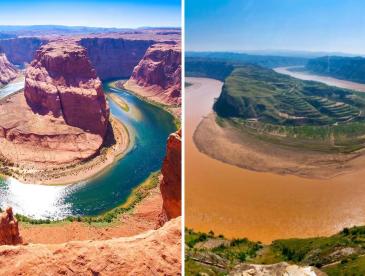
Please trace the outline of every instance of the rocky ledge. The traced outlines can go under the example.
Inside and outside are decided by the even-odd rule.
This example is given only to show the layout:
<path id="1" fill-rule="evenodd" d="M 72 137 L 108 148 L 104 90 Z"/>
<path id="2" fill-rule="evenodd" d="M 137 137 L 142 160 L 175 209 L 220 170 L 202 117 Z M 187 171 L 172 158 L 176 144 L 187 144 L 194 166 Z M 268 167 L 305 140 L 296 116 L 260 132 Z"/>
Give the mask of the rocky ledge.
<path id="1" fill-rule="evenodd" d="M 289 264 L 285 262 L 268 265 L 246 264 L 242 264 L 235 267 L 233 271 L 228 275 L 233 276 L 254 276 L 271 275 L 275 275 L 298 276 L 326 276 L 327 274 L 314 267 L 310 266 L 300 266 L 293 264 Z"/>
<path id="2" fill-rule="evenodd" d="M 135 68 L 129 80 L 124 85 L 124 87 L 144 97 L 146 97 L 154 101 L 168 105 L 181 105 L 181 48 L 179 44 L 160 44 L 155 44 L 148 48 L 143 58 Z"/>
<path id="3" fill-rule="evenodd" d="M 0 246 L 0 275 L 38 275 L 43 274 L 46 270 L 48 275 L 181 275 L 181 218 L 177 218 L 168 222 L 162 227 L 156 230 L 152 230 L 136 236 L 116 238 L 105 241 L 75 241 L 62 244 L 46 245 L 48 244 L 35 244 L 12 246 Z"/>
<path id="4" fill-rule="evenodd" d="M 5 54 L 4 53 L 0 53 L 0 87 L 7 84 L 18 76 L 18 71 L 16 67 L 8 61 L 8 60 Z"/>

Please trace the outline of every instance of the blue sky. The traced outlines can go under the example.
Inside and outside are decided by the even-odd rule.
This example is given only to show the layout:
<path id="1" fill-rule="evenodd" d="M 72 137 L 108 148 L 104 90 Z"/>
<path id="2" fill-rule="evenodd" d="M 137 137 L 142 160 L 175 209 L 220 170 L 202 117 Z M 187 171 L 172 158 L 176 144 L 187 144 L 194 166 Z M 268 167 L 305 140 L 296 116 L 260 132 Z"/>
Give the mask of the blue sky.
<path id="1" fill-rule="evenodd" d="M 365 54 L 365 1 L 359 0 L 198 0 L 186 0 L 185 14 L 186 12 L 186 49 L 201 51 L 207 50 L 232 51 L 279 49 L 294 50 L 340 52 L 360 54 Z"/>
<path id="2" fill-rule="evenodd" d="M 181 7 L 180 0 L 123 0 L 117 1 L 109 0 L 67 1 L 14 0 L 6 1 L 0 0 L 0 25 L 57 25 L 80 26 L 111 27 L 124 27 L 131 28 L 143 26 L 180 26 L 181 14 Z"/>

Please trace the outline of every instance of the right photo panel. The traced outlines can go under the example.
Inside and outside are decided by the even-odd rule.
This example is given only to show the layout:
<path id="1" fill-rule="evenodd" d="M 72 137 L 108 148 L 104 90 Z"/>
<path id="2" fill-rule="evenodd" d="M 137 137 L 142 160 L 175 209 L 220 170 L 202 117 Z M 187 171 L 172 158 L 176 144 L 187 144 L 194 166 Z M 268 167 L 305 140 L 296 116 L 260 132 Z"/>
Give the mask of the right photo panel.
<path id="1" fill-rule="evenodd" d="M 186 0 L 185 5 L 185 256 L 185 274 L 191 275 L 365 275 L 365 45 L 365 5 L 364 1 L 316 0 L 232 0 L 228 1 Z"/>

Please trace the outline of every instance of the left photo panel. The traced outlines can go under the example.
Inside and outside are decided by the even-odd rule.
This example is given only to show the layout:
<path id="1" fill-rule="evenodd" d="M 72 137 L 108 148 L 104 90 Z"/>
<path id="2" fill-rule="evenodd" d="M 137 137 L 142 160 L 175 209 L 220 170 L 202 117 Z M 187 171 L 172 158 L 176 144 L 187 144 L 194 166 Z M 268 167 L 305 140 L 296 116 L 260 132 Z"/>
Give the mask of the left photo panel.
<path id="1" fill-rule="evenodd" d="M 109 1 L 14 1 L 0 2 L 0 249 L 0 275 L 181 275 L 181 225 L 181 73 L 181 1 Z"/>

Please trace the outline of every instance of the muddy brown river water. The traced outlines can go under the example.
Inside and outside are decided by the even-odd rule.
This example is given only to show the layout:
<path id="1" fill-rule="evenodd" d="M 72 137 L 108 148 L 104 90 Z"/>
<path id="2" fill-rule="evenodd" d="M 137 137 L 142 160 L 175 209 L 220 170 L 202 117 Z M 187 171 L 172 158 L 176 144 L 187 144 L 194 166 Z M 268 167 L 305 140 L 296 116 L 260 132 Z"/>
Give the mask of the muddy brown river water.
<path id="1" fill-rule="evenodd" d="M 192 83 L 186 90 L 186 161 L 185 165 L 186 175 L 186 227 L 201 231 L 213 230 L 216 234 L 223 234 L 228 237 L 243 237 L 268 243 L 276 239 L 330 235 L 335 233 L 346 227 L 365 224 L 365 163 L 364 169 L 355 173 L 343 175 L 329 180 L 307 179 L 289 175 L 285 176 L 270 173 L 254 172 L 223 163 L 199 152 L 194 144 L 192 137 L 195 130 L 201 119 L 211 111 L 214 100 L 220 94 L 222 83 L 215 80 L 203 78 L 187 78 L 187 82 Z"/>

